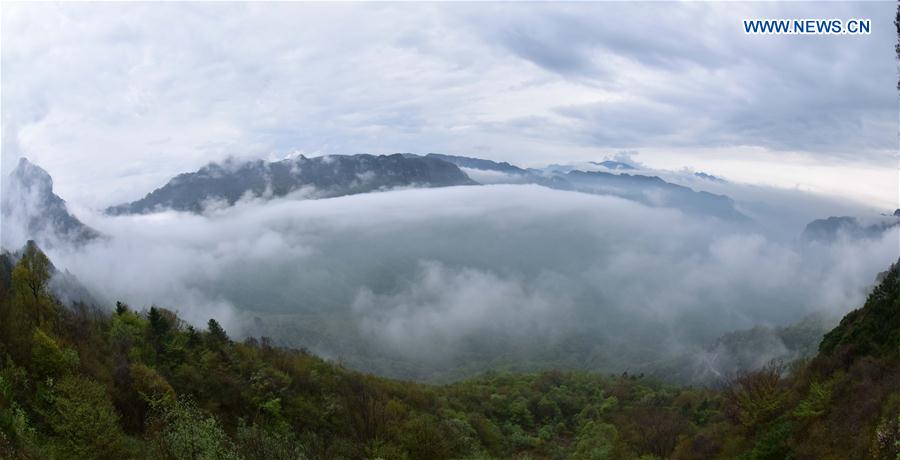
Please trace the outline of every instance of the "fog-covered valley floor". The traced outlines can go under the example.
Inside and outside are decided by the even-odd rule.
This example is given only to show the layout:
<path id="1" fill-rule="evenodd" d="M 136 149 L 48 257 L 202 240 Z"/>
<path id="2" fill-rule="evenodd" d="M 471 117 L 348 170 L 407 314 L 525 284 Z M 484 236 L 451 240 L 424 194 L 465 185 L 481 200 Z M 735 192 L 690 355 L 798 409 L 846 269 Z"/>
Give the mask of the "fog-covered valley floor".
<path id="1" fill-rule="evenodd" d="M 210 209 L 202 214 L 169 211 L 117 217 L 87 212 L 80 217 L 105 236 L 80 246 L 57 245 L 47 250 L 56 265 L 69 271 L 107 306 L 119 299 L 137 307 L 164 306 L 197 325 L 213 316 L 237 336 L 268 336 L 279 344 L 301 347 L 356 368 L 392 376 L 433 381 L 453 379 L 491 369 L 585 368 L 598 371 L 651 373 L 678 380 L 696 380 L 731 369 L 728 356 L 709 357 L 710 346 L 722 333 L 759 326 L 786 326 L 814 314 L 834 319 L 861 304 L 876 275 L 898 257 L 897 229 L 875 238 L 807 241 L 798 236 L 791 239 L 766 234 L 766 225 L 686 215 L 678 210 L 651 207 L 616 197 L 555 190 L 533 185 L 488 185 L 396 190 L 324 199 L 246 199 L 231 207 Z M 752 351 L 758 364 L 786 351 L 777 338 Z"/>

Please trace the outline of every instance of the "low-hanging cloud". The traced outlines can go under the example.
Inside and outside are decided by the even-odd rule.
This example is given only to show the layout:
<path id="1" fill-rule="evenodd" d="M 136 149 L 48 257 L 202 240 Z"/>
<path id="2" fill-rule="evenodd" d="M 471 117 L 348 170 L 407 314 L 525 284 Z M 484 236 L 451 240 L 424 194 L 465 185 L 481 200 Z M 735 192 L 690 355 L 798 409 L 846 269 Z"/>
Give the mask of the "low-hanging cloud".
<path id="1" fill-rule="evenodd" d="M 84 220 L 108 236 L 75 250 L 57 246 L 49 251 L 54 261 L 80 279 L 94 294 L 108 301 L 123 300 L 137 307 L 155 304 L 174 309 L 196 325 L 216 316 L 234 336 L 268 334 L 279 343 L 305 347 L 363 369 L 414 378 L 448 378 L 439 369 L 469 359 L 472 373 L 495 361 L 514 366 L 584 366 L 598 370 L 632 369 L 699 349 L 724 332 L 760 325 L 785 325 L 815 311 L 838 315 L 860 304 L 876 275 L 900 256 L 896 229 L 876 239 L 802 243 L 771 239 L 758 228 L 685 215 L 675 210 L 649 207 L 619 198 L 553 190 L 531 185 L 492 185 L 391 191 L 319 200 L 250 200 L 200 215 L 170 212 L 136 216 L 84 215 Z M 566 359 L 546 356 L 556 350 L 568 350 Z"/>
<path id="2" fill-rule="evenodd" d="M 527 283 L 488 271 L 466 268 L 451 269 L 438 262 L 422 261 L 414 278 L 400 291 L 387 294 L 376 294 L 364 287 L 353 301 L 353 310 L 363 319 L 360 325 L 365 334 L 381 336 L 390 341 L 401 354 L 415 356 L 425 342 L 432 351 L 449 350 L 472 334 L 507 334 L 511 332 L 524 335 L 541 334 L 559 326 L 557 320 L 571 308 L 569 295 L 550 280 L 537 280 L 533 283 Z"/>

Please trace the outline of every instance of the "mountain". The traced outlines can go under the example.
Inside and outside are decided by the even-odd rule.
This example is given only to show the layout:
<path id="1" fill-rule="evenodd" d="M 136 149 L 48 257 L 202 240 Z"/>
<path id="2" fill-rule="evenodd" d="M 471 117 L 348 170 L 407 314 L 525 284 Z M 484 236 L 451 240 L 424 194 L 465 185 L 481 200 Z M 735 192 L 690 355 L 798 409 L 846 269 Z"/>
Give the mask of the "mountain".
<path id="1" fill-rule="evenodd" d="M 596 171 L 590 172 L 575 170 L 565 174 L 564 178 L 575 190 L 584 192 L 613 195 L 656 207 L 667 207 L 679 209 L 689 214 L 714 216 L 722 219 L 741 221 L 749 219 L 736 209 L 733 200 L 725 196 L 702 191 L 695 191 L 687 187 L 670 183 L 656 176 L 649 176 L 624 174 L 616 174 Z"/>
<path id="2" fill-rule="evenodd" d="M 479 170 L 506 173 L 509 183 L 532 183 L 554 189 L 604 195 L 611 195 L 639 202 L 649 206 L 676 208 L 689 214 L 712 216 L 727 220 L 745 221 L 749 219 L 736 209 L 734 203 L 729 197 L 691 189 L 687 187 L 667 182 L 656 176 L 637 175 L 596 171 L 583 171 L 560 165 L 551 165 L 542 170 L 532 169 L 525 170 L 509 164 L 468 157 L 433 154 L 427 156 L 440 158 L 461 167 Z M 601 163 L 590 162 L 597 165 L 602 165 L 612 169 L 626 169 L 627 163 L 606 161 Z M 495 179 L 493 183 L 503 183 Z"/>
<path id="3" fill-rule="evenodd" d="M 638 169 L 630 164 L 625 162 L 609 160 L 604 160 L 606 161 L 598 162 L 591 161 L 590 163 L 598 166 L 602 166 L 608 169 L 615 170 L 633 170 Z"/>
<path id="4" fill-rule="evenodd" d="M 851 312 L 823 340 L 815 359 L 735 374 L 714 388 L 672 386 L 635 374 L 608 375 L 553 370 L 526 374 L 497 371 L 447 385 L 430 385 L 363 374 L 305 352 L 278 347 L 265 337 L 233 341 L 214 318 L 201 328 L 187 324 L 172 311 L 154 306 L 138 311 L 119 301 L 114 312 L 62 307 L 47 290 L 49 260 L 31 243 L 16 263 L 0 256 L 0 459 L 86 458 L 157 459 L 184 458 L 249 459 L 392 458 L 440 460 L 461 458 L 690 459 L 900 459 L 900 276 L 897 264 L 878 278 L 880 282 L 861 309 Z M 752 346 L 770 334 L 751 331 L 728 338 L 729 347 Z M 776 334 L 782 342 L 796 341 L 785 329 Z M 801 328 L 798 344 L 806 343 L 811 331 Z"/>
<path id="5" fill-rule="evenodd" d="M 513 174 L 527 174 L 527 171 L 523 169 L 505 162 L 495 162 L 490 160 L 468 157 L 448 155 L 433 153 L 428 153 L 425 158 L 433 158 L 438 159 L 452 163 L 462 168 L 466 168 L 491 171 L 495 171 Z"/>
<path id="6" fill-rule="evenodd" d="M 676 208 L 694 215 L 709 215 L 728 220 L 748 220 L 735 208 L 731 198 L 706 192 L 700 192 L 651 176 L 589 172 L 567 169 L 527 170 L 508 163 L 469 157 L 430 153 L 424 156 L 407 153 L 375 156 L 366 154 L 328 156 L 312 158 L 301 157 L 274 162 L 263 161 L 212 163 L 195 172 L 178 175 L 162 187 L 136 201 L 107 208 L 106 212 L 111 215 L 148 213 L 163 209 L 194 212 L 200 212 L 211 202 L 222 201 L 231 206 L 243 197 L 277 197 L 300 191 L 316 198 L 323 198 L 376 191 L 397 187 L 436 187 L 478 184 L 459 168 L 489 172 L 491 176 L 487 183 L 531 183 L 555 189 L 616 196 L 640 202 L 650 206 Z"/>
<path id="7" fill-rule="evenodd" d="M 369 192 L 399 187 L 438 187 L 458 185 L 475 185 L 473 181 L 454 164 L 432 157 L 416 157 L 400 154 L 375 156 L 366 154 L 352 155 L 334 155 L 311 158 L 301 157 L 274 162 L 258 160 L 240 163 L 229 161 L 223 164 L 211 163 L 195 172 L 178 175 L 163 186 L 136 201 L 108 208 L 106 212 L 113 215 L 147 213 L 162 209 L 195 212 L 201 212 L 209 200 L 223 200 L 231 206 L 243 197 L 281 197 L 293 192 L 306 190 L 311 196 L 322 198 Z"/>
<path id="8" fill-rule="evenodd" d="M 900 261 L 890 267 L 888 271 L 879 274 L 878 278 L 879 284 L 869 296 L 863 308 L 852 311 L 843 318 L 838 326 L 825 335 L 819 348 L 820 353 L 831 357 L 840 351 L 857 356 L 880 356 L 900 355 Z"/>
<path id="9" fill-rule="evenodd" d="M 47 258 L 46 268 L 49 278 L 47 282 L 47 291 L 62 305 L 67 307 L 79 303 L 89 305 L 99 305 L 97 298 L 82 284 L 78 278 L 66 269 L 60 270 Z M 0 295 L 4 295 L 3 286 L 10 286 L 12 279 L 12 270 L 23 257 L 32 257 L 36 254 L 43 254 L 38 244 L 33 240 L 28 240 L 22 248 L 13 252 L 4 249 L 0 251 Z"/>
<path id="10" fill-rule="evenodd" d="M 861 308 L 847 314 L 838 325 L 823 337 L 813 360 L 794 362 L 789 367 L 776 362 L 759 371 L 738 373 L 727 382 L 721 392 L 722 409 L 730 434 L 723 436 L 722 426 L 707 426 L 691 436 L 691 440 L 682 445 L 683 453 L 672 458 L 695 458 L 900 459 L 900 272 L 900 265 L 894 264 L 888 271 L 878 276 L 877 285 Z"/>
<path id="11" fill-rule="evenodd" d="M 703 179 L 718 183 L 727 183 L 727 181 L 719 177 L 709 174 L 702 172 L 694 172 L 693 176 Z"/>
<path id="12" fill-rule="evenodd" d="M 838 322 L 838 318 L 819 313 L 815 313 L 807 316 L 795 323 L 785 326 L 755 326 L 749 329 L 737 330 L 722 335 L 703 351 L 682 361 L 674 362 L 671 369 L 666 369 L 664 374 L 672 380 L 689 384 L 714 384 L 729 376 L 744 372 L 761 369 L 774 360 L 790 362 L 815 356 L 823 336 Z"/>
<path id="13" fill-rule="evenodd" d="M 51 176 L 44 170 L 23 157 L 3 184 L 2 200 L 0 200 L 0 212 L 3 218 L 4 245 L 18 246 L 28 239 L 33 239 L 42 245 L 51 246 L 60 241 L 82 244 L 101 235 L 97 231 L 84 224 L 68 211 L 65 201 L 53 192 L 53 182 Z"/>
<path id="14" fill-rule="evenodd" d="M 863 220 L 855 217 L 845 216 L 833 216 L 823 219 L 817 219 L 806 225 L 801 237 L 806 241 L 820 241 L 831 242 L 843 236 L 853 239 L 878 238 L 886 231 L 900 225 L 900 215 L 896 210 L 893 216 L 878 216 Z"/>

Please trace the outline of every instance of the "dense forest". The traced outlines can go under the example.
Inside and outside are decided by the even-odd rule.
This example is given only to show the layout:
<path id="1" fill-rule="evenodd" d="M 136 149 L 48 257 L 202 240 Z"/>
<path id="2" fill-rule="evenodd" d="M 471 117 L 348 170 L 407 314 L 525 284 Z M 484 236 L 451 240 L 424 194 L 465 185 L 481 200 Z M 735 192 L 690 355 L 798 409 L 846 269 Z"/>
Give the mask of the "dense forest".
<path id="1" fill-rule="evenodd" d="M 0 458 L 299 459 L 573 458 L 577 459 L 728 458 L 759 459 L 900 459 L 900 281 L 897 264 L 880 276 L 864 307 L 849 314 L 823 339 L 817 356 L 807 361 L 771 364 L 763 369 L 732 376 L 715 388 L 675 387 L 642 376 L 550 371 L 537 374 L 490 373 L 480 377 L 441 386 L 386 379 L 355 372 L 302 351 L 274 347 L 266 338 L 233 341 L 213 318 L 202 331 L 180 320 L 171 310 L 154 306 L 144 309 L 118 303 L 112 313 L 86 304 L 63 305 L 47 290 L 54 266 L 34 243 L 17 253 L 0 255 Z"/>

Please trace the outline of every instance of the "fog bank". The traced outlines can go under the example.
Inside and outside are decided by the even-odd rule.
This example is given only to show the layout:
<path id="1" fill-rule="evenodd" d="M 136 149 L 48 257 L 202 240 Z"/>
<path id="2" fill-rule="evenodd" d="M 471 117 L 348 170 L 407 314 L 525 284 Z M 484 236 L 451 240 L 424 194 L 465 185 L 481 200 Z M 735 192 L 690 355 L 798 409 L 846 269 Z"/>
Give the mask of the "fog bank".
<path id="1" fill-rule="evenodd" d="M 471 359 L 540 365 L 541 356 L 564 349 L 578 350 L 578 361 L 603 370 L 637 366 L 696 349 L 725 332 L 754 326 L 787 324 L 815 311 L 838 315 L 860 305 L 875 276 L 900 256 L 897 230 L 872 240 L 842 240 L 832 244 L 789 242 L 763 234 L 758 226 L 742 226 L 646 206 L 619 198 L 553 190 L 531 185 L 492 185 L 392 191 L 318 200 L 243 201 L 234 207 L 212 209 L 203 215 L 169 212 L 137 216 L 83 215 L 87 224 L 110 236 L 76 249 L 52 248 L 50 254 L 56 264 L 69 270 L 98 296 L 110 302 L 121 299 L 136 306 L 161 305 L 177 311 L 189 321 L 202 325 L 210 316 L 221 320 L 233 336 L 267 334 L 283 344 L 302 346 L 361 368 L 416 377 L 429 377 L 441 367 Z"/>

